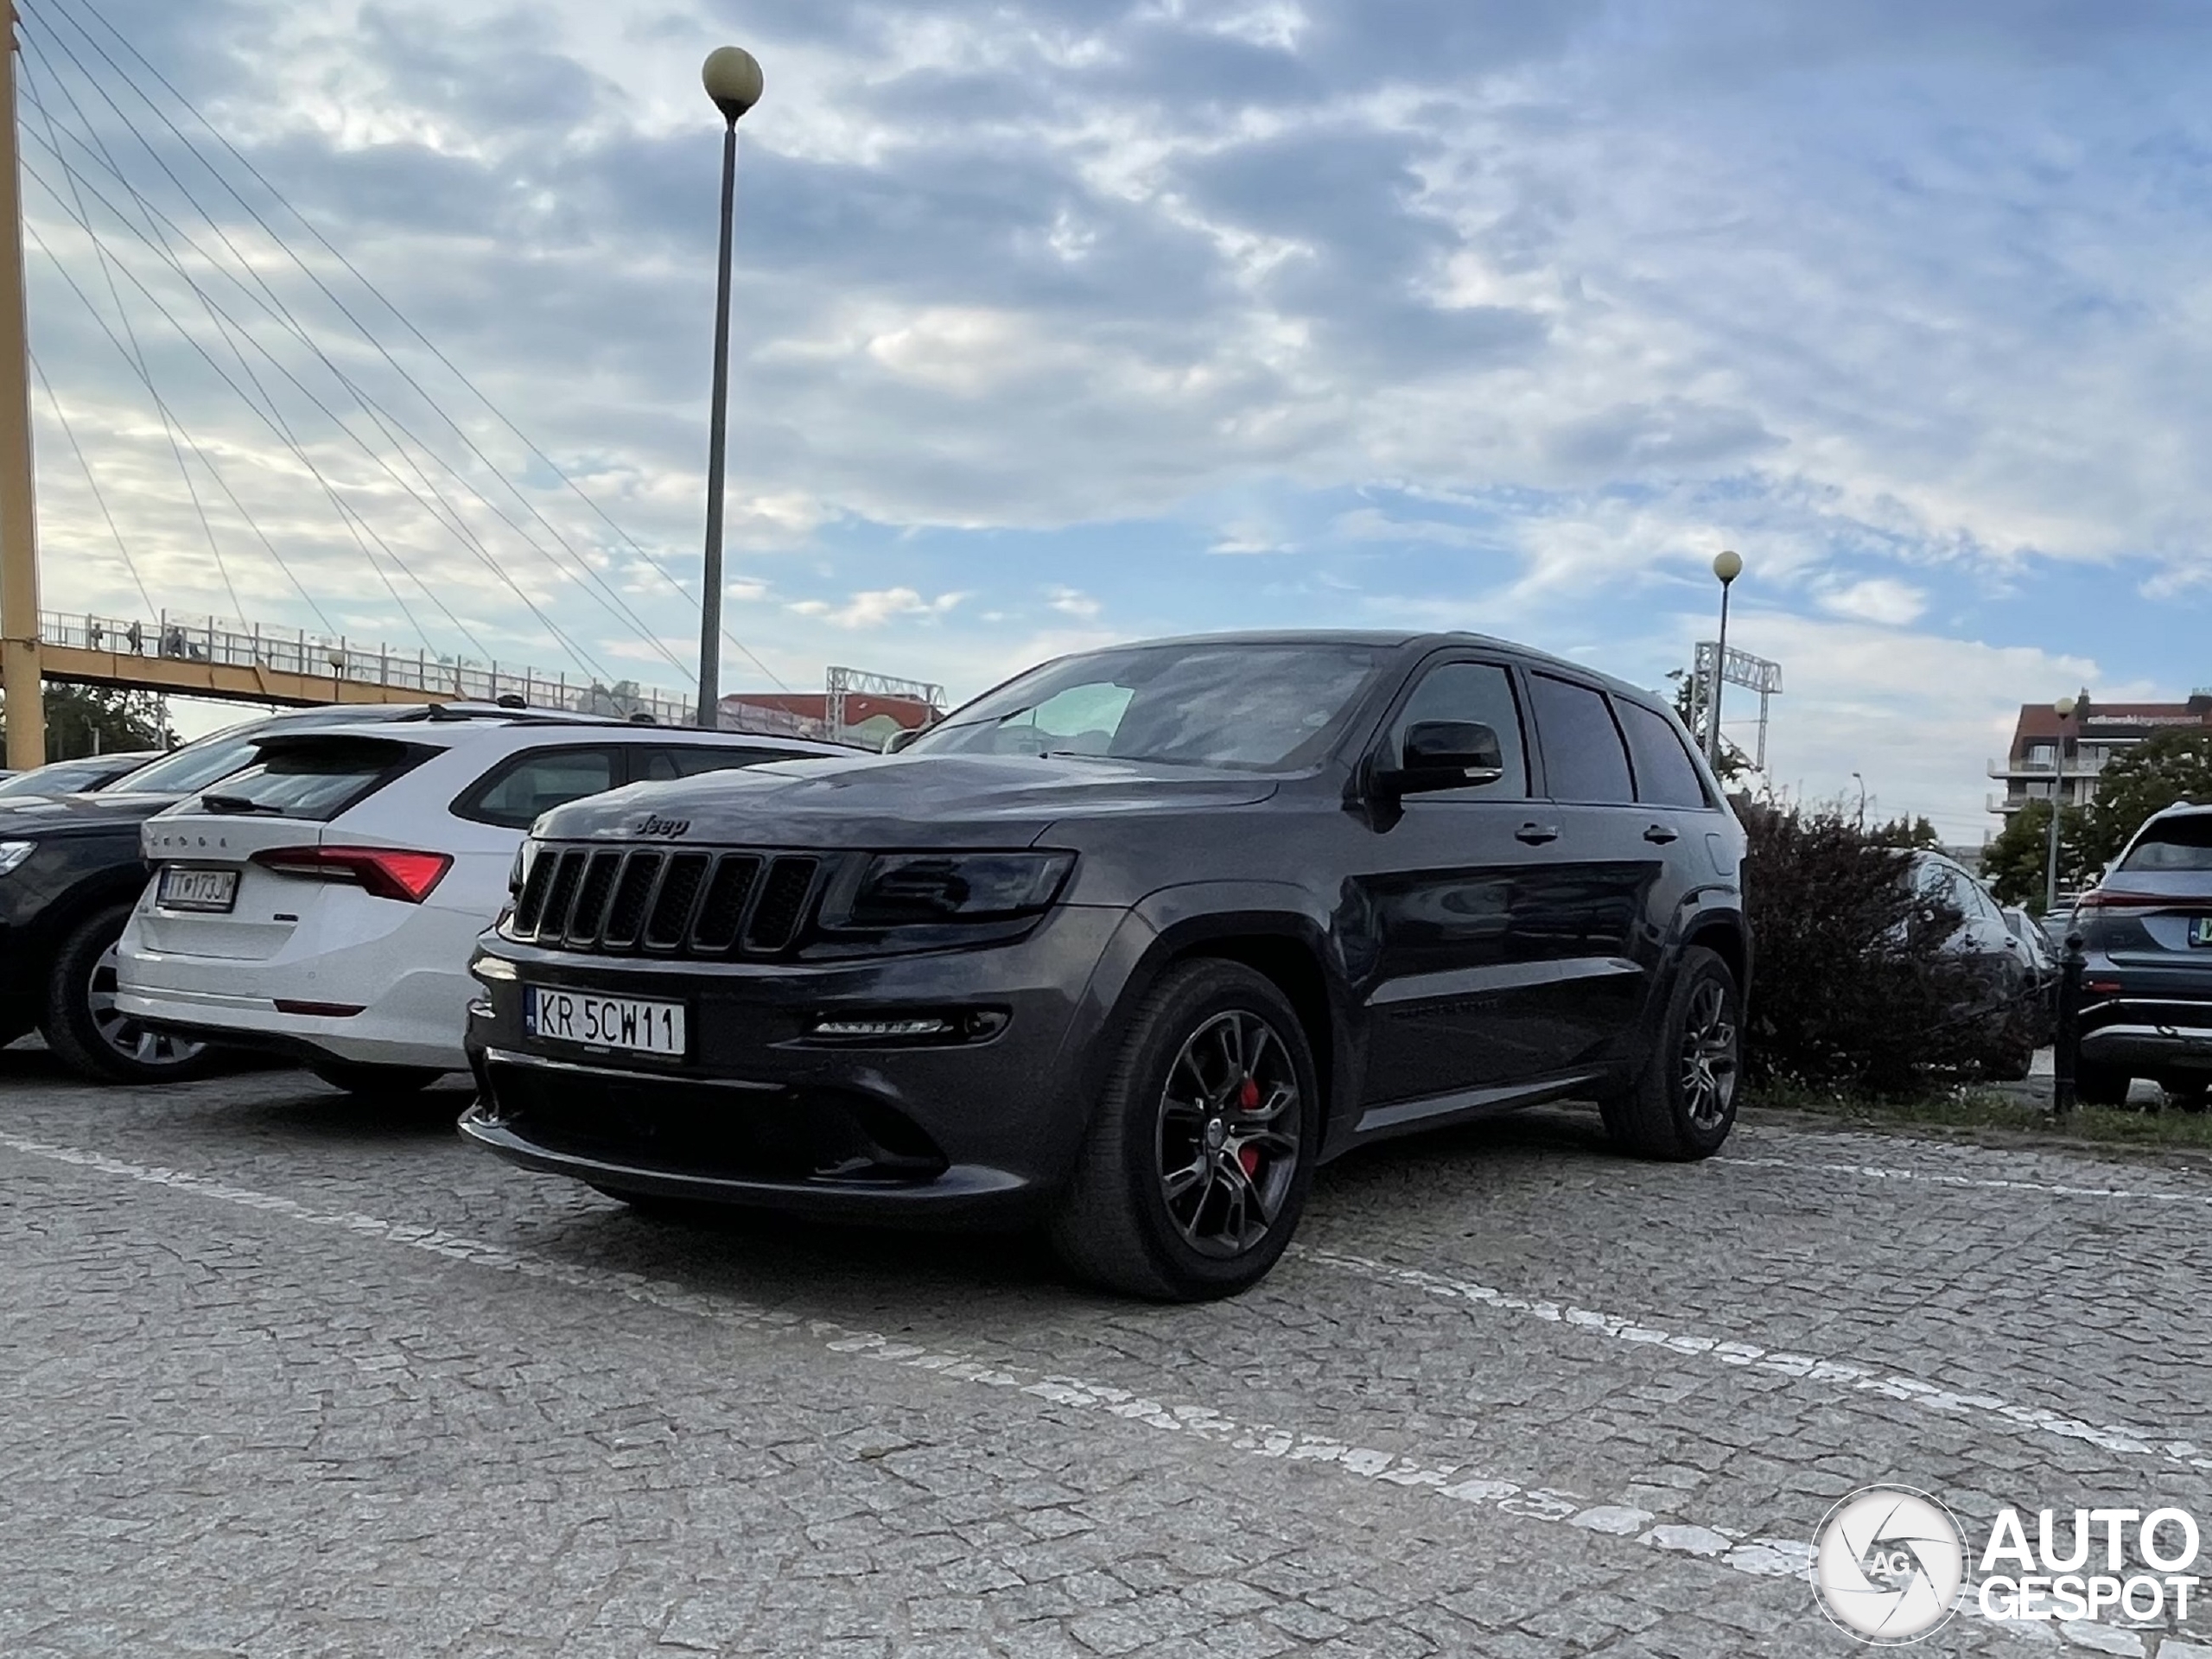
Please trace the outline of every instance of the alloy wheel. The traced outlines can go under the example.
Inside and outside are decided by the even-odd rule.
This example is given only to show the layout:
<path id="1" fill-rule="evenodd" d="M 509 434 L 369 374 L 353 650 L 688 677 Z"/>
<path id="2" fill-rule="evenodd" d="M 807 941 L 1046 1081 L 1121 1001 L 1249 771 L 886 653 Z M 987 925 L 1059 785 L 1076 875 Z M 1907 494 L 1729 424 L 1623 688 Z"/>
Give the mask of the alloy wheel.
<path id="1" fill-rule="evenodd" d="M 1192 1248 L 1211 1257 L 1233 1258 L 1261 1243 L 1281 1212 L 1299 1167 L 1301 1103 L 1295 1062 L 1280 1035 L 1264 1017 L 1245 1010 L 1231 1010 L 1207 1019 L 1183 1043 L 1167 1072 L 1160 1103 L 1157 1143 L 1160 1186 L 1171 1219 Z"/>
<path id="2" fill-rule="evenodd" d="M 1708 978 L 1694 991 L 1685 1020 L 1681 1054 L 1681 1080 L 1686 1109 L 1690 1123 L 1700 1131 L 1710 1131 L 1724 1120 L 1732 1103 L 1738 1083 L 1739 1032 L 1730 1017 L 1725 987 Z"/>
<path id="3" fill-rule="evenodd" d="M 138 1065 L 149 1067 L 183 1065 L 198 1058 L 205 1050 L 205 1044 L 149 1029 L 118 1008 L 119 948 L 111 944 L 95 961 L 87 986 L 87 1008 L 101 1043 L 116 1054 Z"/>

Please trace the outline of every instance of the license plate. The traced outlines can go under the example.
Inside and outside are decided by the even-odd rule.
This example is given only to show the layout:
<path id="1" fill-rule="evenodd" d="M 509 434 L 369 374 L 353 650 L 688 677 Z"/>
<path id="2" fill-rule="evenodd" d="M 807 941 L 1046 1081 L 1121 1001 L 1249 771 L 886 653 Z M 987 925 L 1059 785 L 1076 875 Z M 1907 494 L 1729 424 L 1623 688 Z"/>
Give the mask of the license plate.
<path id="1" fill-rule="evenodd" d="M 156 899 L 159 908 L 174 911 L 228 913 L 234 908 L 238 876 L 236 869 L 167 866 L 161 870 Z"/>
<path id="2" fill-rule="evenodd" d="M 679 1058 L 686 1052 L 686 1009 L 683 1003 L 634 999 L 539 987 L 524 988 L 524 1029 L 530 1036 L 548 1041 Z"/>
<path id="3" fill-rule="evenodd" d="M 2212 947 L 2212 916 L 2202 916 L 2190 918 L 2189 941 L 2192 946 Z"/>

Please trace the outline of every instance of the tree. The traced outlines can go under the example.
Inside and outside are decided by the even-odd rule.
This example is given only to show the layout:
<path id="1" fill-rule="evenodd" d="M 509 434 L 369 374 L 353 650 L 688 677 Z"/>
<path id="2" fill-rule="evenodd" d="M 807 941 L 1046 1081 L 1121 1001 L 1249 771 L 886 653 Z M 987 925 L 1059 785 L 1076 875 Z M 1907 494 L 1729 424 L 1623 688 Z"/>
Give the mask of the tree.
<path id="1" fill-rule="evenodd" d="M 1984 851 L 1982 873 L 2000 902 L 2024 906 L 2039 917 L 2044 909 L 2052 804 L 2047 800 L 2032 800 L 2011 816 L 2002 831 Z M 2092 813 L 2070 804 L 2064 809 L 2060 821 L 2059 887 L 2076 890 L 2086 884 L 2105 860 L 2096 856 L 2092 841 Z"/>
<path id="2" fill-rule="evenodd" d="M 1669 671 L 1666 677 L 1675 685 L 1672 705 L 1702 754 L 1706 751 L 1707 741 L 1704 710 L 1698 706 L 1697 689 L 1692 671 L 1680 669 Z M 1724 731 L 1713 771 L 1725 787 L 1756 770 L 1748 756 L 1726 737 Z"/>
<path id="3" fill-rule="evenodd" d="M 1901 817 L 1867 831 L 1868 839 L 1878 845 L 1909 850 L 1915 849 L 1936 850 L 1942 847 L 1941 838 L 1929 820 L 1924 815 L 1909 820 Z"/>
<path id="4" fill-rule="evenodd" d="M 165 722 L 162 700 L 155 694 L 91 686 L 50 684 L 43 690 L 48 760 L 78 759 L 96 753 L 162 749 L 175 746 L 179 739 Z M 4 709 L 0 707 L 0 733 L 4 733 Z"/>
<path id="5" fill-rule="evenodd" d="M 2173 728 L 2160 732 L 2113 759 L 2098 776 L 2096 798 L 2088 810 L 2086 842 L 2093 868 L 2101 868 L 2116 858 L 2142 823 L 2157 811 L 2181 801 L 2212 802 L 2212 729 Z"/>

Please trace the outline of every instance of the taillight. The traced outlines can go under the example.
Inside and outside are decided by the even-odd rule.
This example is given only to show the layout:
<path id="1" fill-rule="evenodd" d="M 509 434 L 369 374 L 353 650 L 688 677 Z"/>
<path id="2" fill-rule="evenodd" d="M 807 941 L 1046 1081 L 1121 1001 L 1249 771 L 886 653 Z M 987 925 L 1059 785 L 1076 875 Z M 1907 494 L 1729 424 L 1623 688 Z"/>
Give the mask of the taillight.
<path id="1" fill-rule="evenodd" d="M 446 854 L 371 847 L 307 846 L 268 849 L 252 855 L 254 863 L 288 874 L 357 884 L 371 895 L 417 905 L 424 900 L 450 868 L 454 859 Z"/>
<path id="2" fill-rule="evenodd" d="M 2076 909 L 2084 910 L 2131 907 L 2162 907 L 2176 902 L 2171 895 L 2140 893 L 2115 890 L 2096 889 L 2082 895 Z"/>

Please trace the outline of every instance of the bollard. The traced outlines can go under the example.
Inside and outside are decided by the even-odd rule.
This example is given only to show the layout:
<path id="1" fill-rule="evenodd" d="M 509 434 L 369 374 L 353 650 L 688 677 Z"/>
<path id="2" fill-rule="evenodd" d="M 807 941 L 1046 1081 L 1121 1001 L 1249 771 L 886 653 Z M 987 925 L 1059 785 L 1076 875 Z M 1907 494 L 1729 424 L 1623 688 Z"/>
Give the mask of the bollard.
<path id="1" fill-rule="evenodd" d="M 2055 1115 L 2063 1116 L 2073 1111 L 2075 1104 L 2075 1081 L 2080 1036 L 2079 1018 L 2082 979 L 2087 960 L 2082 934 L 2077 930 L 2069 931 L 2065 940 L 2056 990 L 2053 1109 Z"/>

